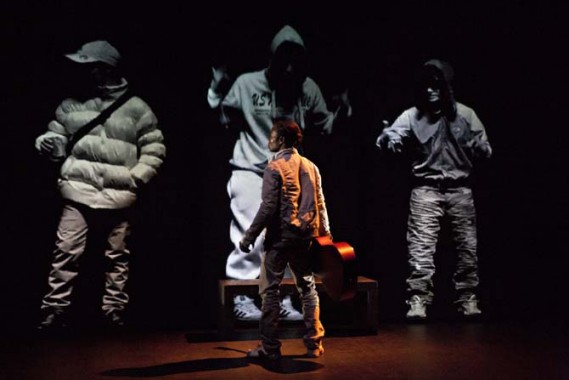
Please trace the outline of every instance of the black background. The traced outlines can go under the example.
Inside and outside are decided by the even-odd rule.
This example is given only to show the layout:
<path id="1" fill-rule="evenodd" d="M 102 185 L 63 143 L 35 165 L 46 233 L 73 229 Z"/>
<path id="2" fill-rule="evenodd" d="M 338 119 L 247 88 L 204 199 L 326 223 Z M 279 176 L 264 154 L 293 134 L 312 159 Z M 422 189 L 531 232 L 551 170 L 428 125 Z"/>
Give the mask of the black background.
<path id="1" fill-rule="evenodd" d="M 383 119 L 391 121 L 411 104 L 411 73 L 425 60 L 436 57 L 450 61 L 456 70 L 455 91 L 458 100 L 474 109 L 486 127 L 495 155 L 490 161 L 479 163 L 475 172 L 475 197 L 478 214 L 482 309 L 494 319 L 532 319 L 561 317 L 566 302 L 567 214 L 566 103 L 564 48 L 568 39 L 562 9 L 514 2 L 484 7 L 474 3 L 458 6 L 451 2 L 381 4 L 366 8 L 350 3 L 317 7 L 304 4 L 267 2 L 243 7 L 181 2 L 125 3 L 52 1 L 36 5 L 6 2 L 1 17 L 2 112 L 3 202 L 0 292 L 2 325 L 8 330 L 31 328 L 37 321 L 40 301 L 47 288 L 47 278 L 61 203 L 56 187 L 57 170 L 34 151 L 34 139 L 45 130 L 60 100 L 69 95 L 71 64 L 62 56 L 90 40 L 107 39 L 124 55 L 127 80 L 155 111 L 169 152 L 165 164 L 141 196 L 134 227 L 129 293 L 131 297 L 130 317 L 133 323 L 154 328 L 215 328 L 218 279 L 224 276 L 225 259 L 228 252 L 229 204 L 225 190 L 235 133 L 219 126 L 205 99 L 213 65 L 226 63 L 233 75 L 267 66 L 268 47 L 274 34 L 285 24 L 291 24 L 303 37 L 311 60 L 310 72 L 331 103 L 331 96 L 348 87 L 354 114 L 349 122 L 338 124 L 333 136 L 306 136 L 305 154 L 320 166 L 335 240 L 351 242 L 358 254 L 360 273 L 379 280 L 381 321 L 400 321 L 405 312 L 404 289 L 407 270 L 405 234 L 409 191 L 409 162 L 403 157 L 382 156 L 374 146 Z M 98 313 L 102 283 L 100 251 L 84 255 L 73 307 L 87 322 Z M 437 258 L 436 303 L 444 316 L 451 300 L 452 254 L 443 237 Z"/>

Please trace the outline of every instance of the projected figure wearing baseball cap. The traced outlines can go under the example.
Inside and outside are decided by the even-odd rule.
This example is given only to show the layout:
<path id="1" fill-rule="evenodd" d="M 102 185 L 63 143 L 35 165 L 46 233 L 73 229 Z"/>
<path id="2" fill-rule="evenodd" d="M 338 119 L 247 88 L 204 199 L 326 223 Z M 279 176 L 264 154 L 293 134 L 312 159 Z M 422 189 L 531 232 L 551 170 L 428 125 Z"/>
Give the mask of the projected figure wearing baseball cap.
<path id="1" fill-rule="evenodd" d="M 55 118 L 48 124 L 47 131 L 36 139 L 36 147 L 41 154 L 62 164 L 58 181 L 59 188 L 64 204 L 58 227 L 54 253 L 48 280 L 49 289 L 41 302 L 42 318 L 38 328 L 42 330 L 64 327 L 67 323 L 74 282 L 78 274 L 80 260 L 85 250 L 88 237 L 92 237 L 94 231 L 101 233 L 106 238 L 104 252 L 108 265 L 102 302 L 103 314 L 110 325 L 121 326 L 124 322 L 124 312 L 129 299 L 125 289 L 129 274 L 129 261 L 130 253 L 125 242 L 130 233 L 129 212 L 135 203 L 139 190 L 155 176 L 165 157 L 165 149 L 162 132 L 158 129 L 156 116 L 143 100 L 129 92 L 128 83 L 120 73 L 121 54 L 108 41 L 93 41 L 83 45 L 78 51 L 65 56 L 80 65 L 87 80 L 80 84 L 91 83 L 92 96 L 87 99 L 73 97 L 63 100 L 55 112 Z"/>

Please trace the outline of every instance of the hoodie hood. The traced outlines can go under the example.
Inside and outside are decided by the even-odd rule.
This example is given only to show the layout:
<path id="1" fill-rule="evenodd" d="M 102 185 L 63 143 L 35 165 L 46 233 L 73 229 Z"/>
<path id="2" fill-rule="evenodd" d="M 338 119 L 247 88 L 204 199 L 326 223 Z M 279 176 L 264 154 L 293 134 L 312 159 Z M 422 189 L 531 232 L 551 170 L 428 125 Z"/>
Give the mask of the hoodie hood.
<path id="1" fill-rule="evenodd" d="M 454 71 L 450 64 L 444 61 L 437 59 L 431 59 L 424 63 L 424 66 L 428 67 L 430 66 L 437 70 L 441 74 L 447 85 L 451 85 L 450 84 L 454 76 Z"/>
<path id="2" fill-rule="evenodd" d="M 304 129 L 304 122 L 301 101 L 303 94 L 303 85 L 307 77 L 307 63 L 306 52 L 303 40 L 297 32 L 290 25 L 285 25 L 275 36 L 272 41 L 270 49 L 272 54 L 269 65 L 265 73 L 267 77 L 269 86 L 272 91 L 272 100 L 271 104 L 273 117 L 275 117 L 277 107 L 288 110 L 287 112 L 292 112 L 296 109 L 300 114 L 299 125 Z"/>
<path id="3" fill-rule="evenodd" d="M 456 115 L 456 103 L 451 83 L 454 77 L 454 71 L 451 65 L 444 61 L 437 59 L 432 59 L 425 62 L 422 67 L 422 71 L 420 75 L 417 91 L 417 100 L 420 111 L 420 115 L 424 113 L 429 113 L 437 109 L 443 112 L 444 115 L 452 120 Z M 433 85 L 438 85 L 440 89 L 440 102 L 433 109 L 433 105 L 428 102 L 426 98 L 426 87 Z"/>
<path id="4" fill-rule="evenodd" d="M 285 42 L 291 42 L 299 45 L 305 48 L 303 40 L 296 30 L 289 25 L 285 25 L 274 37 L 271 43 L 270 50 L 273 55 L 280 45 Z"/>

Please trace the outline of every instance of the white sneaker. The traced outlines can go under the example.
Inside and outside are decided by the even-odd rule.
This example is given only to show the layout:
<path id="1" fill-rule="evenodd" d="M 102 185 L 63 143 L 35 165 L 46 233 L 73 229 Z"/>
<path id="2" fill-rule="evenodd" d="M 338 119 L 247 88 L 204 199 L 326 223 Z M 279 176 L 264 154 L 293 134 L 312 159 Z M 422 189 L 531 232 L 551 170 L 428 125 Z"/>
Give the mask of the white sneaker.
<path id="1" fill-rule="evenodd" d="M 411 297 L 411 299 L 406 302 L 410 307 L 406 315 L 407 318 L 412 319 L 424 319 L 427 317 L 426 312 L 426 306 L 424 301 L 419 296 L 415 295 Z"/>
<path id="2" fill-rule="evenodd" d="M 471 295 L 469 298 L 459 303 L 458 308 L 459 313 L 467 317 L 476 316 L 481 314 L 482 313 L 478 306 L 478 300 L 477 300 L 475 295 Z"/>
<path id="3" fill-rule="evenodd" d="M 260 320 L 261 316 L 261 311 L 255 304 L 253 299 L 247 296 L 243 295 L 238 295 L 234 297 L 234 313 L 235 317 L 239 320 L 250 321 Z"/>
<path id="4" fill-rule="evenodd" d="M 281 301 L 281 309 L 280 316 L 281 320 L 290 321 L 296 321 L 303 320 L 303 314 L 297 310 L 293 307 L 291 297 L 287 296 Z"/>
<path id="5" fill-rule="evenodd" d="M 317 358 L 321 357 L 324 353 L 324 350 L 322 345 L 319 345 L 321 346 L 315 349 L 307 349 L 307 351 L 306 356 L 310 358 Z"/>
<path id="6" fill-rule="evenodd" d="M 271 360 L 280 360 L 282 356 L 280 349 L 278 349 L 274 351 L 269 353 L 263 348 L 262 344 L 260 344 L 254 349 L 252 349 L 248 350 L 246 355 L 248 358 L 266 360 L 264 359 Z"/>

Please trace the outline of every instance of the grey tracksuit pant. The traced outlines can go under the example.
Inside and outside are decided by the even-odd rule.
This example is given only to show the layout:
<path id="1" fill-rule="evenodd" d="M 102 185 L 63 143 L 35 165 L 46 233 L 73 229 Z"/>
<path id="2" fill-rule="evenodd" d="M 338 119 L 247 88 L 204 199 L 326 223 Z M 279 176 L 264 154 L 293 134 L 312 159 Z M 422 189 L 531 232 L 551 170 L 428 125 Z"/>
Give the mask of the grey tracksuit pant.
<path id="1" fill-rule="evenodd" d="M 226 266 L 226 274 L 228 278 L 243 280 L 250 279 L 255 279 L 259 277 L 261 262 L 261 257 L 263 248 L 262 239 L 258 239 L 249 253 L 242 252 L 239 248 L 239 243 L 242 238 L 245 231 L 251 224 L 261 203 L 262 175 L 251 171 L 241 170 L 234 170 L 230 179 L 227 185 L 227 189 L 231 202 L 231 206 L 232 218 L 230 228 L 230 238 L 234 247 L 227 259 Z"/>

